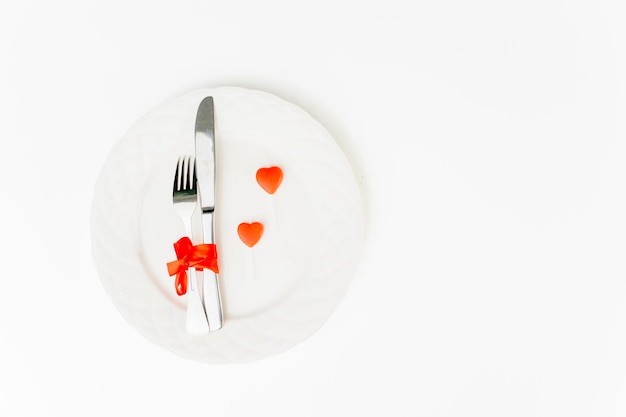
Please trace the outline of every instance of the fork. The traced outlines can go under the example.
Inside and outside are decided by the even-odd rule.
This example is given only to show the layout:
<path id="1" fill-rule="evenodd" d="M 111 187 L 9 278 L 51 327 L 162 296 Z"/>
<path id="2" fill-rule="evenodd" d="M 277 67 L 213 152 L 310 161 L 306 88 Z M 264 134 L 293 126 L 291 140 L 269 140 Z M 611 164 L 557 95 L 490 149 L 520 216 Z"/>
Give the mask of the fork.
<path id="1" fill-rule="evenodd" d="M 173 205 L 175 210 L 183 222 L 186 234 L 193 242 L 192 231 L 192 222 L 193 214 L 197 205 L 197 181 L 195 167 L 195 158 L 191 156 L 181 156 L 178 160 L 174 178 L 173 191 Z M 209 333 L 209 326 L 198 286 L 197 276 L 195 268 L 188 268 L 187 304 L 186 327 L 188 333 L 192 335 L 204 335 Z"/>

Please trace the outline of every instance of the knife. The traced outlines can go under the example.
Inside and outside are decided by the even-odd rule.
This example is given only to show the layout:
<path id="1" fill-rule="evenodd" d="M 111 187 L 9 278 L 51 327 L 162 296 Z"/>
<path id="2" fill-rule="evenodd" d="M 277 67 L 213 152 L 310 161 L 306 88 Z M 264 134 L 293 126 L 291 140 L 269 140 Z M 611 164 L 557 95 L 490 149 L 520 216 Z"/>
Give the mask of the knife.
<path id="1" fill-rule="evenodd" d="M 214 121 L 214 106 L 213 97 L 204 97 L 199 105 L 195 124 L 195 147 L 197 179 L 199 192 L 199 199 L 202 211 L 201 215 L 202 221 L 202 239 L 205 244 L 214 244 L 215 181 L 216 177 L 216 163 Z M 218 278 L 217 274 L 207 268 L 200 272 L 204 278 L 204 305 L 210 331 L 220 330 L 223 323 L 223 317 Z"/>

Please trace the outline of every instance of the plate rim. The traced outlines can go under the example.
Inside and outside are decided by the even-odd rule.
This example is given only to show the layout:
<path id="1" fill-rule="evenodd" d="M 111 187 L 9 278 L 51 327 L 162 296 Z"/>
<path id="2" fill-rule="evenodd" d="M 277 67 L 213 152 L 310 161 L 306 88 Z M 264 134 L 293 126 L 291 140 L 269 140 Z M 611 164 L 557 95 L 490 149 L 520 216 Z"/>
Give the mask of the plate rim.
<path id="1" fill-rule="evenodd" d="M 114 146 L 107 158 L 96 183 L 92 205 L 91 225 L 92 239 L 92 255 L 101 281 L 106 291 L 124 318 L 149 340 L 181 356 L 209 363 L 242 362 L 253 360 L 281 352 L 303 341 L 317 331 L 330 316 L 344 296 L 356 270 L 364 242 L 364 223 L 361 196 L 350 164 L 346 156 L 323 126 L 300 108 L 270 93 L 238 87 L 219 87 L 195 90 L 161 104 L 135 122 Z M 278 103 L 278 107 L 286 107 L 293 117 L 298 117 L 316 125 L 325 137 L 324 146 L 332 148 L 337 157 L 341 174 L 350 178 L 345 184 L 352 188 L 336 195 L 353 198 L 351 216 L 356 218 L 349 224 L 353 254 L 348 265 L 336 265 L 336 270 L 341 279 L 330 294 L 324 294 L 323 300 L 324 311 L 316 318 L 306 317 L 307 325 L 302 325 L 303 318 L 295 330 L 293 317 L 288 318 L 269 309 L 254 321 L 242 319 L 239 326 L 229 326 L 227 319 L 223 329 L 203 338 L 189 337 L 182 329 L 172 329 L 171 322 L 156 332 L 138 316 L 172 313 L 166 308 L 151 306 L 158 313 L 145 311 L 147 307 L 139 308 L 120 293 L 119 283 L 110 278 L 112 273 L 104 264 L 111 264 L 112 256 L 104 256 L 102 237 L 98 234 L 107 223 L 107 212 L 100 207 L 103 197 L 114 197 L 121 184 L 128 192 L 137 191 L 137 184 L 130 184 L 122 177 L 113 182 L 108 176 L 113 169 L 129 163 L 128 148 L 135 136 L 146 135 L 141 126 L 160 113 L 166 113 L 180 101 L 184 103 L 196 101 L 207 95 L 224 96 L 250 95 Z M 137 255 L 135 262 L 124 261 L 127 274 L 140 273 L 148 275 Z M 262 351 L 250 345 L 250 337 L 242 337 L 242 332 L 253 333 L 264 341 Z M 284 327 L 293 330 L 292 337 L 285 337 L 276 328 L 276 321 L 283 321 Z M 127 213 L 131 208 L 108 207 L 109 215 L 116 212 L 122 216 L 137 217 Z M 128 232 L 118 232 L 125 243 L 137 240 Z M 144 179 L 138 180 L 142 183 L 151 173 L 145 165 L 143 169 Z M 139 291 L 151 290 L 144 285 L 140 285 Z M 163 337 L 163 332 L 171 334 L 166 342 Z M 163 296 L 153 283 L 151 288 Z M 302 303 L 306 297 L 297 296 L 298 301 Z M 152 279 L 148 277 L 144 281 L 151 284 Z M 228 349 L 234 345 L 243 349 Z M 123 224 L 129 221 L 121 218 Z M 142 194 L 139 189 L 138 196 Z"/>

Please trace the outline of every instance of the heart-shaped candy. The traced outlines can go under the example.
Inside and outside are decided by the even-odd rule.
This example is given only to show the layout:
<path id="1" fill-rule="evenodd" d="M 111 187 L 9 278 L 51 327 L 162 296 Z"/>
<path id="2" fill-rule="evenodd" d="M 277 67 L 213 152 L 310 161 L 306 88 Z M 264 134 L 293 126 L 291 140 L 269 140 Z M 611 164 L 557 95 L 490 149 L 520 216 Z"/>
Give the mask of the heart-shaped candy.
<path id="1" fill-rule="evenodd" d="M 263 168 L 258 169 L 256 175 L 256 179 L 259 184 L 266 192 L 270 194 L 274 194 L 280 185 L 282 181 L 283 177 L 283 172 L 281 168 L 276 166 L 271 167 Z"/>
<path id="2" fill-rule="evenodd" d="M 253 223 L 241 223 L 238 227 L 237 231 L 239 236 L 243 243 L 250 247 L 252 247 L 259 241 L 262 236 L 264 229 L 263 225 L 257 221 Z"/>

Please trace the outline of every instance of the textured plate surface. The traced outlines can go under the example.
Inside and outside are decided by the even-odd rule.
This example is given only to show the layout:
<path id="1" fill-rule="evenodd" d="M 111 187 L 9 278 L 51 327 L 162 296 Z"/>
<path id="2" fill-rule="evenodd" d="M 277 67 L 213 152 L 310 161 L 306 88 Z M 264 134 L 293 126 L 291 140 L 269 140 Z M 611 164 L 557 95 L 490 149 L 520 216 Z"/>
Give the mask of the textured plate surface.
<path id="1" fill-rule="evenodd" d="M 104 287 L 123 316 L 146 338 L 183 357 L 210 363 L 245 362 L 281 352 L 309 337 L 323 324 L 344 296 L 359 259 L 363 236 L 361 201 L 350 165 L 327 131 L 301 109 L 268 93 L 233 87 L 196 90 L 162 105 L 140 119 L 113 148 L 97 180 L 92 207 L 92 244 L 94 260 Z M 223 329 L 203 337 L 188 336 L 185 330 L 185 299 L 174 294 L 173 277 L 167 275 L 165 263 L 175 259 L 172 245 L 183 233 L 183 227 L 173 210 L 171 202 L 171 184 L 174 166 L 179 155 L 192 153 L 195 116 L 199 102 L 208 94 L 214 97 L 216 109 L 217 186 L 216 241 L 220 255 L 220 278 L 225 318 Z M 269 195 L 255 182 L 256 169 L 277 165 L 284 171 L 284 179 L 275 194 Z M 240 222 L 262 222 L 266 229 L 261 239 L 252 249 L 243 244 L 236 232 Z"/>

